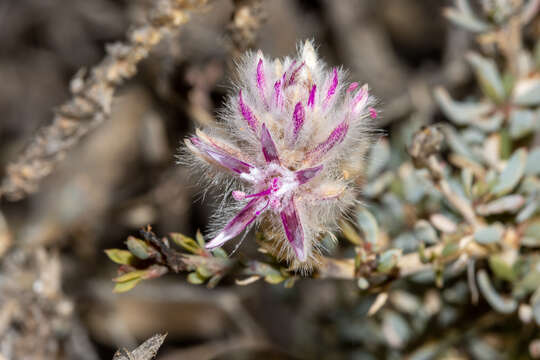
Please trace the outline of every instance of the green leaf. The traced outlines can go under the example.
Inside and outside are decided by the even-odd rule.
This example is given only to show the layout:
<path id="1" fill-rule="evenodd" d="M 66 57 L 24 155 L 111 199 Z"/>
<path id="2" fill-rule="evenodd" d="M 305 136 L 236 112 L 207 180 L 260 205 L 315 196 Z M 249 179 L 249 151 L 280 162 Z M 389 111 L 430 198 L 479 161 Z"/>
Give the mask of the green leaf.
<path id="1" fill-rule="evenodd" d="M 339 223 L 343 236 L 353 244 L 356 245 L 360 245 L 364 242 L 363 241 L 362 237 L 358 234 L 356 230 L 351 224 L 346 221 L 341 221 L 340 224 Z"/>
<path id="2" fill-rule="evenodd" d="M 472 52 L 467 55 L 467 59 L 474 69 L 479 84 L 485 95 L 489 97 L 497 103 L 502 102 L 505 98 L 505 92 L 502 80 L 499 72 L 494 61 L 488 58 L 485 58 L 476 53 Z"/>
<path id="3" fill-rule="evenodd" d="M 527 220 L 531 217 L 536 213 L 540 206 L 540 201 L 533 195 L 527 200 L 527 204 L 516 216 L 516 221 L 517 223 L 521 223 Z"/>
<path id="4" fill-rule="evenodd" d="M 474 236 L 475 241 L 481 244 L 490 244 L 499 242 L 501 240 L 504 230 L 503 226 L 500 224 L 496 224 L 480 228 L 475 231 Z"/>
<path id="5" fill-rule="evenodd" d="M 395 177 L 394 172 L 390 171 L 386 171 L 381 174 L 370 180 L 365 186 L 362 191 L 365 196 L 369 198 L 376 198 L 388 188 L 393 182 Z"/>
<path id="6" fill-rule="evenodd" d="M 401 256 L 402 251 L 399 249 L 391 249 L 382 253 L 379 257 L 377 263 L 377 271 L 383 273 L 387 273 L 391 271 L 397 264 Z"/>
<path id="7" fill-rule="evenodd" d="M 468 198 L 471 198 L 472 194 L 472 190 L 474 179 L 474 175 L 471 169 L 467 168 L 463 168 L 461 172 L 461 182 L 462 182 L 465 193 Z"/>
<path id="8" fill-rule="evenodd" d="M 118 264 L 123 265 L 128 265 L 132 264 L 135 260 L 134 256 L 131 252 L 127 250 L 115 249 L 108 249 L 104 251 L 109 258 L 109 259 Z"/>
<path id="9" fill-rule="evenodd" d="M 500 132 L 500 154 L 499 158 L 505 160 L 509 158 L 511 154 L 512 148 L 512 141 L 510 137 L 509 132 L 507 129 L 503 128 Z"/>
<path id="10" fill-rule="evenodd" d="M 212 254 L 216 257 L 227 259 L 228 257 L 226 251 L 219 247 L 211 250 Z"/>
<path id="11" fill-rule="evenodd" d="M 380 173 L 388 163 L 390 160 L 390 147 L 387 139 L 381 139 L 372 148 L 366 172 L 368 179 L 371 179 Z"/>
<path id="12" fill-rule="evenodd" d="M 537 219 L 527 224 L 527 226 L 525 227 L 522 239 L 522 245 L 528 247 L 540 247 L 540 219 Z"/>
<path id="13" fill-rule="evenodd" d="M 206 279 L 212 276 L 214 274 L 204 266 L 198 266 L 196 270 L 197 274 L 202 278 Z"/>
<path id="14" fill-rule="evenodd" d="M 443 129 L 445 136 L 446 141 L 451 150 L 458 155 L 460 155 L 467 159 L 471 163 L 478 164 L 481 160 L 478 155 L 474 152 L 472 150 L 463 137 L 450 126 L 444 126 Z"/>
<path id="15" fill-rule="evenodd" d="M 199 285 L 204 283 L 206 279 L 202 277 L 196 272 L 190 272 L 187 277 L 187 281 L 192 284 Z"/>
<path id="16" fill-rule="evenodd" d="M 276 284 L 280 283 L 286 279 L 279 273 L 272 273 L 270 274 L 265 276 L 264 279 L 267 282 L 271 284 Z"/>
<path id="17" fill-rule="evenodd" d="M 513 190 L 515 186 L 519 183 L 524 173 L 527 160 L 527 153 L 525 149 L 517 149 L 508 161 L 505 167 L 499 177 L 497 182 L 491 192 L 497 196 L 501 196 L 507 194 Z"/>
<path id="18" fill-rule="evenodd" d="M 523 206 L 525 202 L 525 198 L 520 195 L 509 195 L 504 197 L 497 199 L 486 204 L 481 204 L 477 206 L 476 210 L 479 215 L 486 216 L 500 214 L 507 212 L 515 212 Z"/>
<path id="19" fill-rule="evenodd" d="M 438 236 L 435 230 L 429 222 L 425 220 L 420 220 L 415 224 L 414 231 L 415 237 L 423 243 L 427 244 L 432 245 L 438 242 Z"/>
<path id="20" fill-rule="evenodd" d="M 446 116 L 456 124 L 461 125 L 465 125 L 469 124 L 474 120 L 488 114 L 493 109 L 493 105 L 488 103 L 459 102 L 452 99 L 446 89 L 439 87 L 434 90 L 434 96 L 441 109 Z"/>
<path id="21" fill-rule="evenodd" d="M 204 249 L 206 243 L 204 238 L 200 230 L 198 229 L 196 233 L 196 239 L 199 246 Z"/>
<path id="22" fill-rule="evenodd" d="M 540 175 L 540 147 L 537 147 L 534 149 L 528 154 L 527 161 L 525 168 L 525 174 L 528 175 Z"/>
<path id="23" fill-rule="evenodd" d="M 441 253 L 441 256 L 444 257 L 448 257 L 454 255 L 459 249 L 459 244 L 456 242 L 449 242 L 449 243 L 445 245 Z"/>
<path id="24" fill-rule="evenodd" d="M 292 288 L 296 282 L 297 278 L 295 277 L 290 277 L 285 280 L 284 287 L 288 289 Z"/>
<path id="25" fill-rule="evenodd" d="M 376 245 L 378 236 L 378 226 L 377 222 L 375 218 L 367 209 L 362 208 L 357 211 L 357 224 L 363 230 L 365 240 L 372 245 Z"/>
<path id="26" fill-rule="evenodd" d="M 483 131 L 487 133 L 498 131 L 503 123 L 506 116 L 501 112 L 496 112 L 490 116 L 484 117 L 480 117 L 472 121 L 471 124 L 475 126 Z"/>
<path id="27" fill-rule="evenodd" d="M 215 274 L 217 275 L 213 275 L 209 280 L 207 284 L 207 287 L 211 289 L 216 287 L 220 281 L 223 277 L 223 275 L 219 274 Z"/>
<path id="28" fill-rule="evenodd" d="M 146 270 L 135 270 L 137 271 L 132 271 L 117 277 L 113 279 L 113 281 L 118 283 L 132 281 L 130 280 L 137 279 L 142 279 L 146 273 Z"/>
<path id="29" fill-rule="evenodd" d="M 117 283 L 115 285 L 113 292 L 118 293 L 123 293 L 128 291 L 134 288 L 142 279 L 140 278 L 135 278 L 133 279 L 128 281 Z"/>
<path id="30" fill-rule="evenodd" d="M 499 278 L 513 283 L 517 279 L 517 275 L 512 266 L 507 263 L 500 255 L 495 254 L 489 257 L 489 264 L 491 269 L 495 275 Z"/>
<path id="31" fill-rule="evenodd" d="M 519 80 L 514 88 L 513 95 L 513 103 L 518 105 L 527 106 L 535 106 L 540 105 L 540 77 L 534 77 L 532 78 L 526 78 Z"/>
<path id="32" fill-rule="evenodd" d="M 483 21 L 478 18 L 471 13 L 471 14 L 451 8 L 445 8 L 444 11 L 444 16 L 450 21 L 456 25 L 463 28 L 468 31 L 476 33 L 486 32 L 490 29 L 490 25 Z"/>
<path id="33" fill-rule="evenodd" d="M 500 313 L 507 314 L 513 313 L 517 308 L 518 304 L 516 300 L 512 298 L 506 298 L 497 293 L 491 282 L 487 273 L 484 269 L 480 269 L 477 274 L 477 280 L 479 288 L 482 294 L 486 300 L 491 306 L 495 310 Z"/>
<path id="34" fill-rule="evenodd" d="M 509 132 L 511 139 L 518 139 L 528 135 L 534 131 L 538 126 L 540 122 L 540 114 L 538 111 L 524 110 L 520 109 L 516 109 L 510 112 L 509 123 L 510 123 Z"/>
<path id="35" fill-rule="evenodd" d="M 136 237 L 130 236 L 129 236 L 126 242 L 126 244 L 130 252 L 138 258 L 144 260 L 149 258 L 150 256 L 150 251 L 149 247 L 143 240 L 135 238 Z"/>
<path id="36" fill-rule="evenodd" d="M 193 239 L 182 234 L 178 233 L 171 233 L 170 236 L 174 243 L 180 246 L 185 249 L 185 250 L 190 252 L 196 254 L 200 252 L 200 247 L 198 243 Z"/>

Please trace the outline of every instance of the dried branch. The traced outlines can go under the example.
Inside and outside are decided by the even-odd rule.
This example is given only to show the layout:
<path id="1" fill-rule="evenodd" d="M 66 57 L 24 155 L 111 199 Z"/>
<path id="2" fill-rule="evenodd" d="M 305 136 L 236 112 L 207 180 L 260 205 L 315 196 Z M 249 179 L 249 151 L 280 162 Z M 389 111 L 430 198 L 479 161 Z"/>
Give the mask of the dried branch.
<path id="1" fill-rule="evenodd" d="M 120 350 L 115 353 L 113 360 L 149 360 L 153 359 L 168 334 L 157 334 L 148 339 L 142 344 L 131 352 L 125 349 Z"/>
<path id="2" fill-rule="evenodd" d="M 88 72 L 81 70 L 76 74 L 71 83 L 72 98 L 56 110 L 52 123 L 39 130 L 37 135 L 33 138 L 16 160 L 7 166 L 7 173 L 0 188 L 0 197 L 4 196 L 10 200 L 18 200 L 37 190 L 39 182 L 53 171 L 55 166 L 80 139 L 110 116 L 114 95 L 119 85 L 136 74 L 138 64 L 149 55 L 150 51 L 167 34 L 188 20 L 189 11 L 199 9 L 206 4 L 208 0 L 161 0 L 155 2 L 145 22 L 133 28 L 128 32 L 126 41 L 107 46 L 107 55 L 102 61 Z"/>
<path id="3" fill-rule="evenodd" d="M 231 51 L 233 59 L 237 58 L 247 50 L 251 49 L 255 44 L 257 34 L 264 20 L 264 13 L 262 9 L 262 0 L 234 0 L 235 7 L 232 16 L 231 21 L 228 27 L 228 32 L 232 43 L 232 47 Z"/>
<path id="4" fill-rule="evenodd" d="M 148 279 L 164 275 L 167 271 L 180 272 L 191 272 L 197 275 L 200 281 L 192 281 L 188 275 L 188 281 L 200 284 L 208 280 L 208 286 L 213 287 L 225 276 L 236 278 L 239 285 L 246 285 L 263 278 L 270 283 L 279 283 L 286 280 L 290 280 L 292 284 L 299 275 L 293 271 L 282 268 L 278 265 L 255 260 L 241 261 L 226 257 L 213 256 L 203 248 L 193 249 L 194 254 L 187 254 L 176 250 L 169 246 L 169 238 L 160 238 L 147 228 L 140 231 L 148 247 L 145 252 L 150 255 L 150 267 L 148 262 L 143 262 L 139 268 L 132 261 L 130 265 L 123 265 L 120 269 L 125 275 L 117 278 L 116 282 L 131 281 L 135 280 L 130 274 L 138 276 L 142 279 Z M 465 258 L 484 258 L 490 254 L 489 249 L 474 242 L 472 235 L 466 235 L 454 242 L 457 246 L 450 252 L 446 243 L 442 243 L 428 248 L 421 247 L 417 252 L 404 255 L 398 254 L 389 269 L 381 268 L 381 254 L 371 253 L 367 254 L 363 257 L 340 259 L 322 257 L 319 266 L 311 276 L 316 279 L 364 279 L 370 287 L 375 288 L 385 283 L 431 269 L 441 269 L 457 259 Z M 145 266 L 146 275 L 140 275 L 141 270 Z M 153 269 L 157 266 L 164 270 L 157 272 Z M 119 291 L 128 291 L 130 287 Z M 239 281 L 240 276 L 246 278 Z M 135 255 L 142 253 L 136 251 Z"/>
<path id="5" fill-rule="evenodd" d="M 435 265 L 446 265 L 458 259 L 462 254 L 466 254 L 470 257 L 479 258 L 485 258 L 489 253 L 486 248 L 482 247 L 471 241 L 471 236 L 465 236 L 459 242 L 459 249 L 447 255 L 444 254 L 445 244 L 441 243 L 428 248 L 401 256 L 397 260 L 391 275 L 393 279 L 403 278 L 426 270 L 433 269 Z M 315 275 L 318 278 L 351 279 L 363 277 L 371 284 L 372 279 L 376 282 L 380 280 L 381 276 L 388 275 L 374 269 L 370 271 L 365 271 L 358 273 L 358 264 L 355 264 L 355 259 L 340 259 L 324 258 L 322 263 Z"/>

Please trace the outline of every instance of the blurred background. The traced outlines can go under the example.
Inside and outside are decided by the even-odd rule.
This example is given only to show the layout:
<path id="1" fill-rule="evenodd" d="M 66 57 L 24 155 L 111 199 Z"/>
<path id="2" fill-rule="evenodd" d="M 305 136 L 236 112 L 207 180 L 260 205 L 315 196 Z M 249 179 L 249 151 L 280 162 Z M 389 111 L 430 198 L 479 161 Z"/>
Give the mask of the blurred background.
<path id="1" fill-rule="evenodd" d="M 132 348 L 155 333 L 169 333 L 157 359 L 362 359 L 414 357 L 420 359 L 427 346 L 447 346 L 446 358 L 497 358 L 501 341 L 475 341 L 463 337 L 490 326 L 489 306 L 482 302 L 472 306 L 465 282 L 453 279 L 443 291 L 421 281 L 396 287 L 383 312 L 369 318 L 365 315 L 375 296 L 361 293 L 353 281 L 300 280 L 290 289 L 261 282 L 241 287 L 226 279 L 214 290 L 187 283 L 183 274 L 172 274 L 145 282 L 126 294 L 112 294 L 116 266 L 104 255 L 105 248 L 122 248 L 125 239 L 149 223 L 157 233 L 179 232 L 193 237 L 199 228 L 204 232 L 213 206 L 212 195 L 201 201 L 197 181 L 174 162 L 178 147 L 184 136 L 212 119 L 228 91 L 235 45 L 231 19 L 235 8 L 232 0 L 214 0 L 204 11 L 194 14 L 178 33 L 165 38 L 140 65 L 137 75 L 121 87 L 114 101 L 111 118 L 89 133 L 42 183 L 38 192 L 18 202 L 1 201 L 0 240 L 2 254 L 15 245 L 22 250 L 8 253 L 0 279 L 2 289 L 0 312 L 0 359 L 111 359 L 118 348 Z M 327 63 L 348 68 L 352 79 L 367 83 L 380 101 L 382 127 L 388 136 L 401 133 L 405 137 L 424 124 L 445 119 L 432 100 L 433 86 L 442 85 L 459 98 L 476 86 L 463 54 L 474 46 L 474 36 L 450 24 L 441 14 L 448 1 L 418 0 L 273 0 L 260 3 L 253 46 L 275 57 L 294 53 L 298 40 L 313 38 Z M 152 0 L 4 0 L 0 2 L 0 175 L 43 124 L 50 123 L 56 107 L 70 98 L 69 81 L 80 68 L 90 68 L 104 58 L 106 43 L 123 40 L 130 25 L 140 19 Z M 246 240 L 234 256 L 256 256 L 256 244 Z M 510 332 L 515 328 L 523 329 L 517 319 L 509 318 L 496 324 Z M 531 44 L 538 35 L 538 18 L 525 36 Z M 332 255 L 352 254 L 344 243 Z M 405 146 L 391 151 L 405 152 Z M 452 339 L 441 345 L 441 339 Z"/>

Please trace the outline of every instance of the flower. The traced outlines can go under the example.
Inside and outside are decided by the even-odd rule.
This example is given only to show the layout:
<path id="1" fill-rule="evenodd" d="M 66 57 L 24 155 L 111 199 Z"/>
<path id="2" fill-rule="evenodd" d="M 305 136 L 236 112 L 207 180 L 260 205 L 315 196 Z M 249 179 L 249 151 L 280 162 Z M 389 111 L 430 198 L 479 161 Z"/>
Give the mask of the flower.
<path id="1" fill-rule="evenodd" d="M 335 227 L 340 216 L 355 203 L 358 187 L 357 182 L 365 163 L 365 154 L 373 138 L 370 122 L 378 115 L 372 105 L 374 100 L 368 93 L 368 85 L 360 86 L 356 82 L 344 85 L 345 72 L 337 68 L 328 69 L 318 57 L 311 42 L 307 41 L 299 46 L 297 57 L 272 60 L 259 53 L 248 53 L 239 67 L 239 81 L 236 92 L 228 98 L 218 126 L 204 130 L 197 130 L 196 135 L 185 140 L 185 144 L 196 160 L 195 167 L 217 170 L 206 176 L 226 190 L 224 205 L 218 210 L 216 218 L 226 220 L 219 223 L 213 239 L 207 245 L 208 249 L 218 247 L 242 233 L 252 224 L 265 224 L 265 233 L 272 241 L 274 254 L 304 268 L 312 266 L 319 253 L 321 236 Z"/>

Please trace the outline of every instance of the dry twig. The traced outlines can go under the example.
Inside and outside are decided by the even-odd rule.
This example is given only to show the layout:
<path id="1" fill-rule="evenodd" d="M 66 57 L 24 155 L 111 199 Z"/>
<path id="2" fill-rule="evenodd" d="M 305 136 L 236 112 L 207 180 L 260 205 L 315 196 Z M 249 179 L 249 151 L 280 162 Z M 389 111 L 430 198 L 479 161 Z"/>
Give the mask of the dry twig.
<path id="1" fill-rule="evenodd" d="M 115 93 L 119 85 L 136 74 L 138 64 L 149 55 L 152 48 L 167 34 L 187 21 L 190 10 L 195 10 L 204 6 L 208 0 L 160 0 L 155 2 L 146 21 L 128 32 L 126 41 L 108 45 L 106 58 L 88 72 L 82 70 L 77 73 L 71 83 L 72 98 L 56 110 L 52 123 L 39 130 L 38 134 L 30 141 L 17 160 L 8 165 L 7 174 L 0 187 L 0 195 L 12 200 L 18 200 L 37 190 L 39 182 L 53 171 L 55 166 L 78 141 L 91 130 L 109 117 Z"/>
<path id="2" fill-rule="evenodd" d="M 120 350 L 115 353 L 113 360 L 152 360 L 161 346 L 167 334 L 157 334 L 148 339 L 142 344 L 131 352 L 125 349 Z"/>
<path id="3" fill-rule="evenodd" d="M 262 9 L 262 0 L 234 0 L 235 8 L 228 29 L 233 48 L 231 49 L 232 59 L 238 58 L 241 55 L 247 50 L 254 47 L 258 31 L 264 19 L 264 13 Z"/>

